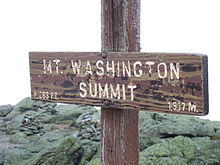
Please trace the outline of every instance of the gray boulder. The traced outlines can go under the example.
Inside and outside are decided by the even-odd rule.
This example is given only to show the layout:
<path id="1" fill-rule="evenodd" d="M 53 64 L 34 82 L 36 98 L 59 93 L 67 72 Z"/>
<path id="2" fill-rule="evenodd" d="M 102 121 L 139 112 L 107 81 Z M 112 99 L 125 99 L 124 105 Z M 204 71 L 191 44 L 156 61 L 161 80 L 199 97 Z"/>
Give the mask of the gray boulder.
<path id="1" fill-rule="evenodd" d="M 156 141 L 153 142 L 156 142 L 144 150 L 140 153 L 140 165 L 202 165 L 200 164 L 207 165 L 215 165 L 220 164 L 220 141 L 216 141 L 212 140 L 208 137 L 202 137 L 192 138 L 181 136 L 176 136 L 178 137 L 164 139 Z"/>
<path id="2" fill-rule="evenodd" d="M 0 155 L 2 156 L 2 163 L 5 165 L 78 165 L 83 157 L 84 149 L 82 148 L 78 139 L 71 137 L 62 137 L 64 138 L 57 139 L 53 141 L 49 141 L 41 139 L 37 140 L 33 143 L 33 142 L 28 145 L 24 145 L 13 149 L 10 149 L 2 151 Z"/>
<path id="3" fill-rule="evenodd" d="M 0 117 L 4 117 L 8 115 L 6 114 L 8 114 L 13 110 L 13 106 L 9 104 L 8 105 L 4 105 L 0 106 Z"/>
<path id="4" fill-rule="evenodd" d="M 101 153 L 100 148 L 101 134 L 100 111 L 90 106 L 85 106 L 48 103 L 39 101 L 33 101 L 29 98 L 26 98 L 13 107 L 8 106 L 9 112 L 4 113 L 0 119 L 0 141 L 6 145 L 0 145 L 0 164 L 9 165 L 99 165 L 101 162 Z M 220 122 L 207 120 L 203 120 L 197 117 L 189 116 L 150 112 L 139 112 L 139 121 L 140 165 L 198 165 L 202 164 L 207 165 L 215 165 L 220 164 Z"/>
<path id="5" fill-rule="evenodd" d="M 170 138 L 181 135 L 183 136 L 192 137 L 203 137 L 210 136 L 208 137 L 220 136 L 220 122 L 218 122 L 207 120 L 201 119 L 197 117 L 192 116 L 180 115 L 162 113 L 146 112 L 140 112 L 140 131 L 141 135 L 149 136 L 151 137 Z"/>
<path id="6" fill-rule="evenodd" d="M 72 137 L 68 137 L 54 142 L 46 143 L 48 144 L 44 146 L 41 151 L 37 153 L 27 161 L 25 162 L 33 165 L 76 165 L 80 164 L 81 158 L 82 160 L 84 150 L 83 149 L 77 139 L 76 139 Z M 38 144 L 41 145 L 43 144 Z"/>

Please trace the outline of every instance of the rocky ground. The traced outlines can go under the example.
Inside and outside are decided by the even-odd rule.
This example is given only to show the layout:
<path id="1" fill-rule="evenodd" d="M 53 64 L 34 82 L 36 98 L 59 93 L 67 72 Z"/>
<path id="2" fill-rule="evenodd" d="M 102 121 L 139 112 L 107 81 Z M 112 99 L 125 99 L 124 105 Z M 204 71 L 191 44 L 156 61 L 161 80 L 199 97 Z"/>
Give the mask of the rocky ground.
<path id="1" fill-rule="evenodd" d="M 25 98 L 15 106 L 9 105 L 0 106 L 0 165 L 100 165 L 100 143 L 101 137 L 100 133 L 101 129 L 100 122 L 100 111 L 92 107 L 87 106 L 69 105 L 59 105 L 51 103 L 46 103 L 33 101 L 29 98 Z M 220 122 L 205 120 L 189 116 L 177 115 L 149 112 L 140 112 L 140 160 L 139 165 L 220 165 Z"/>

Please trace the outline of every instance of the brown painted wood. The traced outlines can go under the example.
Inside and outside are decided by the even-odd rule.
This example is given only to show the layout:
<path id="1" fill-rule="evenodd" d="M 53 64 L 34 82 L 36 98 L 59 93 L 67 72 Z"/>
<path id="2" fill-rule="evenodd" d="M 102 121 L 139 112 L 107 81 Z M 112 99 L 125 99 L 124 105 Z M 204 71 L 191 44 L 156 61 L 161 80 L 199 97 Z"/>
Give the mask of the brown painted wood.
<path id="1" fill-rule="evenodd" d="M 128 111 L 127 109 L 128 105 L 124 105 L 124 109 L 120 109 L 102 108 L 101 112 L 102 132 L 102 165 L 138 165 L 139 159 L 139 146 L 138 123 L 139 115 L 138 111 Z M 105 52 L 113 51 L 130 52 L 140 52 L 140 0 L 102 0 L 102 51 Z"/>
<path id="2" fill-rule="evenodd" d="M 101 114 L 102 126 L 102 163 L 106 165 L 138 165 L 138 156 L 139 152 L 138 145 L 138 110 L 151 110 L 161 112 L 196 115 L 203 115 L 208 114 L 208 73 L 207 56 L 194 54 L 141 53 L 133 53 L 140 51 L 140 0 L 102 0 L 102 53 L 81 53 L 34 52 L 30 53 L 30 65 L 31 79 L 32 99 L 53 102 L 74 103 L 78 104 L 102 106 Z M 109 89 L 106 91 L 109 93 L 103 96 L 96 94 L 84 94 L 89 92 L 89 85 L 98 86 L 103 89 L 106 84 L 108 88 L 119 87 L 121 92 L 115 94 Z M 126 64 L 131 67 L 131 71 L 130 75 L 124 70 L 123 76 L 123 69 L 113 74 L 110 66 L 106 66 L 113 64 L 119 66 L 114 69 L 121 68 Z M 74 62 L 79 62 L 79 59 L 82 64 L 80 68 L 73 69 Z M 127 90 L 129 85 L 135 85 L 134 90 Z M 102 75 L 102 69 L 105 71 Z M 150 61 L 152 65 L 148 65 Z"/>
<path id="3" fill-rule="evenodd" d="M 32 52 L 30 56 L 31 84 L 32 90 L 32 98 L 36 100 L 43 100 L 53 102 L 75 103 L 76 104 L 93 105 L 111 108 L 128 109 L 135 111 L 138 110 L 150 110 L 162 112 L 187 114 L 198 115 L 206 115 L 208 112 L 208 88 L 207 65 L 207 56 L 196 54 L 161 53 L 119 52 L 98 53 L 80 52 L 59 53 L 55 52 Z M 78 75 L 77 68 L 73 69 L 75 64 L 81 64 Z M 100 89 L 104 89 L 108 89 L 104 95 Z M 126 68 L 130 71 L 128 74 Z M 179 70 L 178 74 L 174 72 Z M 115 92 L 117 88 L 119 93 Z M 150 61 L 152 65 L 148 65 Z M 131 87 L 135 87 L 132 91 Z"/>

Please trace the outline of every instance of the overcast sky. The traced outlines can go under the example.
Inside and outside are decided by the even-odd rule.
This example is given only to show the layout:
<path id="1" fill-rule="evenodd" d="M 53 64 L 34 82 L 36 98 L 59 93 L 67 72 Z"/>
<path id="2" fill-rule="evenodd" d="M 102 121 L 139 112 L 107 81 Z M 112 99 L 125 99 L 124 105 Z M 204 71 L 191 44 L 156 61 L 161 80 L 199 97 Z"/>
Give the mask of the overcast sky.
<path id="1" fill-rule="evenodd" d="M 0 0 L 0 55 L 1 59 L 0 64 L 0 105 L 7 104 L 15 104 L 25 97 L 30 96 L 30 85 L 28 55 L 28 51 L 100 51 L 101 44 L 100 40 L 101 36 L 100 11 L 101 7 L 100 0 Z M 141 0 L 141 42 L 142 52 L 174 52 L 197 53 L 207 54 L 209 59 L 209 81 L 210 113 L 206 118 L 214 120 L 220 120 L 220 104 L 218 92 L 220 92 L 220 75 L 219 71 L 220 39 L 220 19 L 219 0 Z"/>

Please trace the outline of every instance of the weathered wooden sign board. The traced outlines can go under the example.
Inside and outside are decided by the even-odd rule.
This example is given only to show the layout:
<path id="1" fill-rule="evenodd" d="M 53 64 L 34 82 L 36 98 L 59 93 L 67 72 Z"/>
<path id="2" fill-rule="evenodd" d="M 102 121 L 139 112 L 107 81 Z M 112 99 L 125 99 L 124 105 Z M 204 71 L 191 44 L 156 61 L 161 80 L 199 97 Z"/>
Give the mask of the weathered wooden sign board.
<path id="1" fill-rule="evenodd" d="M 158 53 L 133 53 L 107 52 L 109 53 L 71 52 L 66 53 L 60 52 L 30 52 L 30 67 L 31 81 L 32 99 L 53 102 L 73 103 L 77 104 L 90 105 L 114 108 L 137 110 L 149 110 L 172 113 L 199 115 L 204 115 L 208 114 L 208 91 L 207 56 L 198 54 Z"/>

